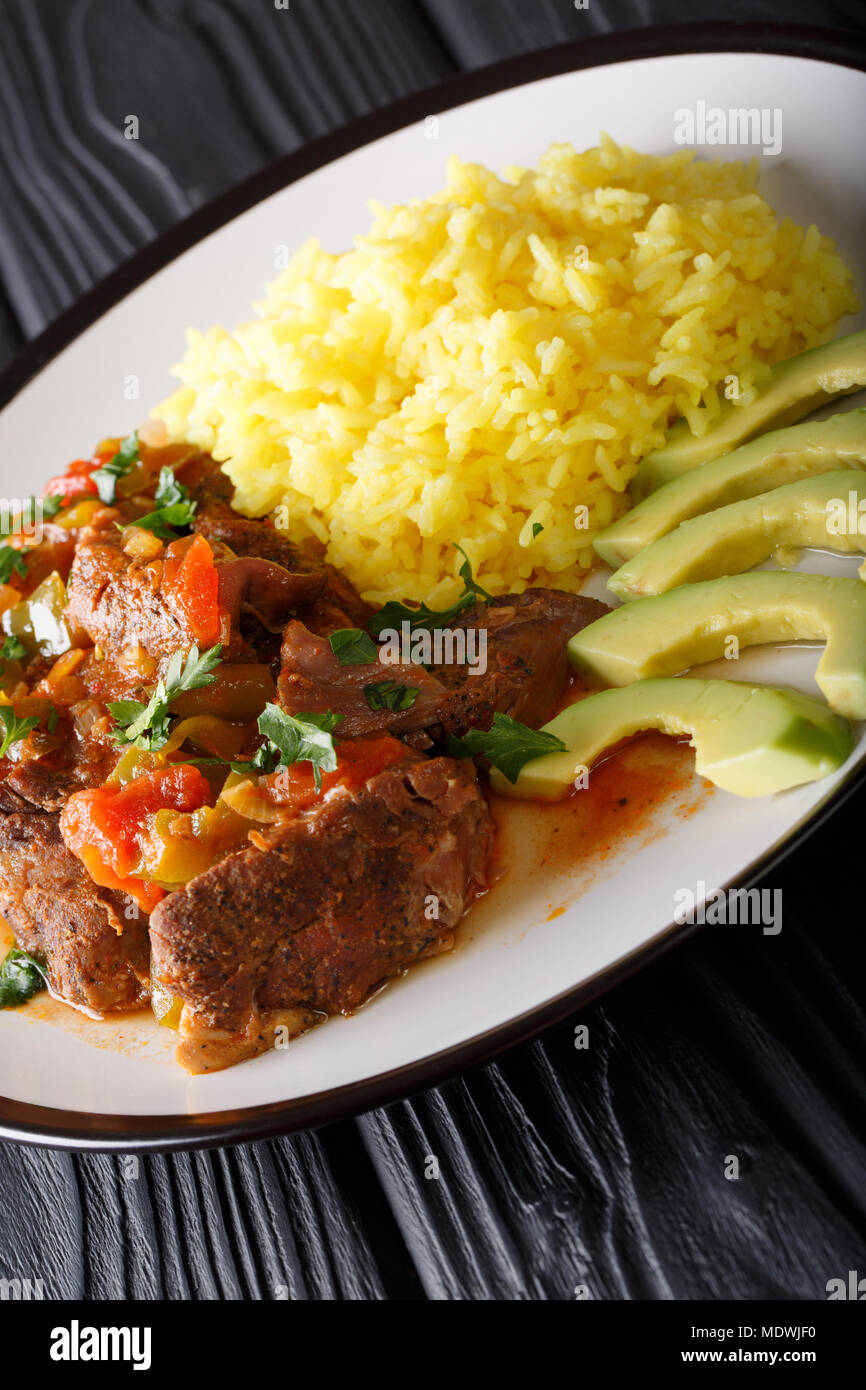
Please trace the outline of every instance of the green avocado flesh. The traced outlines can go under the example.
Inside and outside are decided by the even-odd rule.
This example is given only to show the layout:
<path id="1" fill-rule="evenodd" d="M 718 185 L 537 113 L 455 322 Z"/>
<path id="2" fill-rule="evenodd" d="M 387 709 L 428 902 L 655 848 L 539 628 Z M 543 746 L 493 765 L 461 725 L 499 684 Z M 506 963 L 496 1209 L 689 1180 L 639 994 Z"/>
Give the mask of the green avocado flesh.
<path id="1" fill-rule="evenodd" d="M 686 420 L 677 421 L 669 432 L 664 446 L 644 459 L 630 486 L 632 501 L 638 502 L 672 478 L 722 455 L 767 429 L 793 424 L 832 399 L 855 391 L 866 384 L 866 330 L 861 330 L 782 361 L 771 368 L 769 377 L 758 389 L 754 399 L 746 405 L 727 400 L 715 422 L 702 436 L 693 435 Z"/>
<path id="2" fill-rule="evenodd" d="M 847 469 L 797 481 L 683 522 L 673 531 L 650 544 L 617 570 L 608 582 L 608 588 L 623 600 L 664 593 L 682 584 L 741 573 L 768 559 L 776 550 L 788 547 L 815 547 L 840 553 L 864 553 L 866 549 L 866 515 L 857 513 L 861 503 L 866 514 L 866 475 Z"/>
<path id="3" fill-rule="evenodd" d="M 850 726 L 819 701 L 793 691 L 736 682 L 675 678 L 650 679 L 593 694 L 568 707 L 543 728 L 565 742 L 568 751 L 541 756 L 525 764 L 514 785 L 495 769 L 491 769 L 491 784 L 497 792 L 516 797 L 555 800 L 565 796 L 605 749 L 642 730 L 657 729 L 668 735 L 689 735 L 695 749 L 695 771 L 724 790 L 746 797 L 767 795 L 819 779 L 841 766 L 854 746 Z"/>
<path id="4" fill-rule="evenodd" d="M 669 676 L 759 643 L 824 640 L 827 644 L 816 671 L 816 682 L 833 710 L 855 721 L 866 719 L 866 584 L 856 578 L 835 578 L 809 574 L 762 571 L 681 586 L 669 592 L 620 607 L 587 626 L 569 640 L 568 653 L 572 666 L 596 684 L 623 686 L 645 678 Z M 733 649 L 729 638 L 736 637 L 738 646 Z"/>
<path id="5" fill-rule="evenodd" d="M 605 530 L 594 542 L 599 557 L 613 567 L 623 564 L 649 544 L 675 529 L 680 523 L 724 505 L 743 500 L 798 479 L 848 467 L 853 469 L 866 468 L 866 409 L 857 409 L 820 421 L 812 421 L 768 433 L 718 458 L 687 472 L 660 487 Z"/>

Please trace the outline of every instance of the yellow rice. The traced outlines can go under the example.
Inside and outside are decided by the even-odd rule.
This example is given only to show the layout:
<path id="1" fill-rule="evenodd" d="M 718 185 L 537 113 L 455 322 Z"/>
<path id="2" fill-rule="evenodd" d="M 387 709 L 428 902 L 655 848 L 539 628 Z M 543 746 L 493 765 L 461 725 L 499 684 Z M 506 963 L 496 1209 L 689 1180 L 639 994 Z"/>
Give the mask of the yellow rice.
<path id="1" fill-rule="evenodd" d="M 665 157 L 645 156 L 607 140 L 583 154 L 562 143 L 551 147 L 534 170 L 509 169 L 503 177 L 452 157 L 444 192 L 394 209 L 372 204 L 373 226 L 347 253 L 331 254 L 309 241 L 267 290 L 255 320 L 234 330 L 191 331 L 179 374 L 184 386 L 157 410 L 174 438 L 192 441 L 226 462 L 241 510 L 258 515 L 276 510 L 276 523 L 300 541 L 315 537 L 368 598 L 451 601 L 460 590 L 453 540 L 464 544 L 480 583 L 495 593 L 543 583 L 577 590 L 593 562 L 592 538 L 626 507 L 625 489 L 642 455 L 663 443 L 665 428 L 680 414 L 699 432 L 714 418 L 732 375 L 744 402 L 766 365 L 833 336 L 839 318 L 857 307 L 849 273 L 828 237 L 778 218 L 756 190 L 757 164 L 697 160 L 688 150 Z"/>

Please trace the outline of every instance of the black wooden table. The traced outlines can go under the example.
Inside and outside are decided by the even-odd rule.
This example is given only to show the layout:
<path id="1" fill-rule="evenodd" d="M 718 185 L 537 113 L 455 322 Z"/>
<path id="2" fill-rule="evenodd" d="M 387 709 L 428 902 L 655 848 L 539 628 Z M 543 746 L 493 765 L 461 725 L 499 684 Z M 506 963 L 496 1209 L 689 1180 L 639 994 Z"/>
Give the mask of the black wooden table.
<path id="1" fill-rule="evenodd" d="M 313 1133 L 232 1149 L 135 1159 L 0 1146 L 0 1278 L 42 1278 L 48 1299 L 572 1299 L 581 1286 L 595 1299 L 824 1299 L 826 1280 L 866 1266 L 862 892 L 859 874 L 866 792 L 847 802 L 767 883 L 784 891 L 785 927 L 779 936 L 707 930 L 584 1013 L 592 1046 L 574 1049 L 574 1019 L 473 1073 L 402 1103 Z M 593 0 L 584 11 L 565 0 L 293 0 L 275 24 L 273 0 L 2 0 L 0 7 L 0 351 L 4 362 L 91 284 L 169 225 L 273 158 L 374 108 L 464 69 L 589 34 L 689 19 L 780 20 L 856 30 L 865 20 L 861 0 L 789 5 L 728 0 L 700 13 L 680 0 Z M 122 122 L 137 114 L 145 139 L 125 142 Z M 439 1158 L 440 1179 L 424 1178 L 429 1154 Z"/>

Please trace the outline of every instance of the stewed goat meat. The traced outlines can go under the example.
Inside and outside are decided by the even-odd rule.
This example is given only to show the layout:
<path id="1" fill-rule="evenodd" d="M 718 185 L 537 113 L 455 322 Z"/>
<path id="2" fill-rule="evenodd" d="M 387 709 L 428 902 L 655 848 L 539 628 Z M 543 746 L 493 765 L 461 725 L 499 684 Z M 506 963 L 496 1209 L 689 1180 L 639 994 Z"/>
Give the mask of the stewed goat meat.
<path id="1" fill-rule="evenodd" d="M 45 962 L 54 994 L 68 1003 L 97 1016 L 139 1008 L 149 1000 L 149 948 L 146 919 L 130 907 L 130 901 L 124 894 L 96 885 L 79 859 L 67 848 L 60 833 L 57 814 L 38 812 L 0 814 L 0 910 L 21 948 Z"/>
<path id="2" fill-rule="evenodd" d="M 477 891 L 485 887 L 493 826 L 472 765 L 446 758 L 426 759 L 406 748 L 398 761 L 353 790 L 342 789 L 294 819 L 276 823 L 256 837 L 255 846 L 230 856 L 163 900 L 152 913 L 151 928 L 154 972 L 169 991 L 184 1002 L 181 1049 L 184 1062 L 192 1071 L 207 1071 L 273 1046 L 274 1029 L 281 1024 L 292 1034 L 317 1017 L 357 1009 L 378 986 L 419 959 L 450 949 L 459 919 Z"/>
<path id="3" fill-rule="evenodd" d="M 461 735 L 473 726 L 488 729 L 497 710 L 535 728 L 549 719 L 562 699 L 569 677 L 565 646 L 570 637 L 608 610 L 604 604 L 592 599 L 548 589 L 536 589 L 479 602 L 444 625 L 438 638 L 444 659 L 435 664 L 386 661 L 383 646 L 376 664 L 342 665 L 327 638 L 311 632 L 300 619 L 288 623 L 282 643 L 279 700 L 289 714 L 330 709 L 342 715 L 341 729 L 347 737 L 385 731 L 404 734 L 424 730 L 437 740 L 448 734 Z M 407 694 L 388 703 L 376 698 L 375 687 L 384 682 Z M 466 662 L 467 652 L 477 660 Z"/>
<path id="4" fill-rule="evenodd" d="M 270 518 L 247 518 L 233 508 L 231 483 L 213 459 L 190 446 L 147 446 L 135 437 L 107 442 L 50 485 L 51 519 L 34 545 L 10 537 L 0 553 L 9 581 L 0 585 L 3 636 L 0 669 L 0 907 L 21 948 L 41 963 L 56 996 L 93 1015 L 112 1015 L 151 1002 L 161 1021 L 178 1030 L 178 1059 L 193 1072 L 212 1071 L 256 1055 L 334 1013 L 351 1013 L 414 962 L 451 949 L 461 916 L 489 883 L 494 828 L 478 766 L 446 737 L 489 727 L 497 714 L 536 728 L 553 714 L 567 686 L 566 640 L 605 609 L 595 601 L 544 588 L 485 600 L 465 598 L 430 632 L 431 653 L 404 652 L 406 637 L 414 639 L 411 605 L 394 654 L 373 608 L 323 555 L 288 540 Z"/>

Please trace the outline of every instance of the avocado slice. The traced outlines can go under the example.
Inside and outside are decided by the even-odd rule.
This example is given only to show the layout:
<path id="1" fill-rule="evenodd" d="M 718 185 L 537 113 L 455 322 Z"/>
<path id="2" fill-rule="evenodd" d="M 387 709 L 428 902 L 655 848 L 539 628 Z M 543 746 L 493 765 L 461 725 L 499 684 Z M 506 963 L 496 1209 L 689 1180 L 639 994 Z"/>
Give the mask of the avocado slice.
<path id="1" fill-rule="evenodd" d="M 866 500 L 866 474 L 848 469 L 807 478 L 685 521 L 671 532 L 652 543 L 616 571 L 608 581 L 608 588 L 621 599 L 637 599 L 666 592 L 681 584 L 741 573 L 766 560 L 781 547 L 815 547 L 842 553 L 866 553 L 866 516 L 855 518 L 863 524 L 863 535 L 846 515 Z M 836 519 L 844 511 L 846 516 L 837 529 Z"/>
<path id="2" fill-rule="evenodd" d="M 834 711 L 856 721 L 866 719 L 866 584 L 856 578 L 834 578 L 812 574 L 762 571 L 680 586 L 661 595 L 625 605 L 601 617 L 571 638 L 567 650 L 572 665 L 596 684 L 623 686 L 641 679 L 676 675 L 690 667 L 725 656 L 726 639 L 735 635 L 740 646 L 801 640 L 827 642 L 816 672 L 816 682 Z"/>
<path id="3" fill-rule="evenodd" d="M 750 497 L 804 477 L 838 470 L 842 467 L 866 468 L 866 408 L 840 413 L 822 421 L 811 421 L 768 433 L 666 483 L 602 532 L 593 543 L 602 560 L 614 567 L 624 563 L 648 545 L 684 521 L 724 505 Z"/>
<path id="4" fill-rule="evenodd" d="M 497 769 L 491 769 L 491 783 L 496 791 L 510 796 L 552 800 L 563 798 L 572 788 L 575 777 L 590 766 L 606 748 L 642 730 L 655 729 L 674 736 L 688 734 L 695 749 L 695 770 L 724 790 L 747 797 L 770 794 L 823 777 L 838 768 L 850 753 L 854 740 L 849 724 L 819 701 L 794 691 L 737 682 L 680 678 L 642 680 L 628 686 L 597 692 L 572 705 L 543 727 L 566 743 L 568 750 L 527 761 L 513 785 Z"/>
<path id="5" fill-rule="evenodd" d="M 646 456 L 631 483 L 630 495 L 636 503 L 673 477 L 720 456 L 765 430 L 795 423 L 830 400 L 855 391 L 866 384 L 866 332 L 865 328 L 776 363 L 751 403 L 742 406 L 728 400 L 722 405 L 720 415 L 702 436 L 693 435 L 686 420 L 677 421 L 672 427 L 662 448 Z"/>

